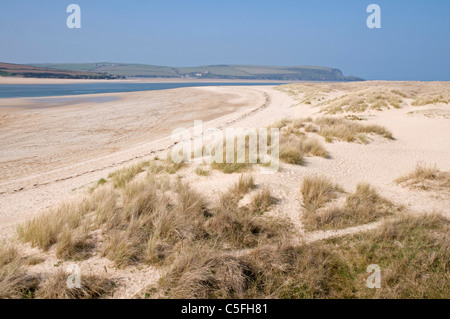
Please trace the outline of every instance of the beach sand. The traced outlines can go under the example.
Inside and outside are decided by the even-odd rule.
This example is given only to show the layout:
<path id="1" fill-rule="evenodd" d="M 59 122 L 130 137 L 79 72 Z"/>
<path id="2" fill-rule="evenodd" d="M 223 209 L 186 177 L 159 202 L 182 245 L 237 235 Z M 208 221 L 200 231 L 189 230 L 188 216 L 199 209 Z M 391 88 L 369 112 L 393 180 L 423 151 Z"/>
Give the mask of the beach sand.
<path id="1" fill-rule="evenodd" d="M 266 95 L 257 89 L 207 87 L 209 88 L 187 88 L 163 91 L 105 94 L 99 94 L 94 97 L 114 97 L 118 100 L 101 103 L 80 103 L 58 107 L 43 107 L 38 98 L 28 99 L 0 99 L 0 195 L 2 204 L 0 210 L 0 228 L 27 216 L 71 193 L 75 189 L 93 181 L 121 165 L 136 159 L 143 159 L 173 144 L 169 136 L 175 128 L 192 127 L 194 119 L 214 123 L 227 122 L 253 109 L 257 109 L 266 103 Z M 66 185 L 64 192 L 58 193 L 62 190 L 60 182 Z M 71 183 L 75 177 L 77 182 Z M 85 96 L 91 99 L 95 96 Z"/>
<path id="2" fill-rule="evenodd" d="M 165 157 L 165 153 L 173 143 L 169 137 L 174 128 L 191 128 L 194 120 L 203 120 L 205 130 L 209 127 L 261 127 L 269 125 L 280 119 L 305 117 L 318 114 L 319 108 L 305 104 L 300 104 L 292 97 L 271 87 L 202 87 L 160 91 L 90 95 L 75 97 L 88 99 L 114 97 L 114 101 L 95 103 L 86 102 L 56 107 L 44 107 L 49 103 L 39 102 L 40 98 L 26 99 L 0 99 L 0 197 L 2 204 L 0 208 L 0 228 L 4 230 L 45 208 L 72 195 L 74 190 L 94 182 L 126 164 L 150 158 L 156 154 Z M 428 109 L 433 114 L 449 112 L 446 104 L 439 106 L 417 107 L 409 106 L 399 109 L 370 113 L 367 122 L 383 125 L 393 132 L 396 141 L 376 141 L 366 145 L 341 142 L 326 144 L 331 160 L 313 157 L 309 159 L 307 167 L 289 165 L 275 176 L 266 179 L 273 182 L 279 179 L 281 184 L 275 187 L 288 200 L 296 197 L 298 185 L 304 175 L 312 173 L 326 173 L 350 190 L 362 180 L 378 186 L 382 192 L 391 193 L 405 204 L 428 210 L 446 210 L 446 201 L 429 202 L 407 192 L 393 184 L 393 180 L 400 175 L 411 170 L 418 162 L 436 164 L 440 170 L 450 170 L 450 127 L 448 118 L 440 116 L 426 116 Z M 210 177 L 211 186 L 219 190 L 230 176 L 224 176 L 222 183 Z M 291 208 L 295 215 L 297 208 Z M 286 178 L 289 186 L 285 186 Z"/>
<path id="3" fill-rule="evenodd" d="M 101 103 L 83 103 L 50 108 L 37 107 L 23 99 L 0 100 L 0 229 L 3 237 L 10 236 L 16 226 L 52 206 L 83 194 L 101 178 L 118 169 L 156 156 L 165 157 L 172 144 L 169 132 L 178 127 L 193 127 L 193 120 L 204 120 L 204 128 L 256 128 L 268 126 L 278 120 L 322 116 L 320 103 L 307 103 L 303 100 L 310 93 L 288 94 L 274 87 L 253 86 L 249 87 L 213 87 L 191 88 L 161 91 L 110 94 L 97 96 L 113 96 L 118 100 Z M 446 102 L 412 107 L 412 100 L 407 98 L 401 108 L 392 108 L 381 111 L 371 110 L 360 112 L 359 116 L 364 117 L 364 124 L 380 124 L 393 132 L 394 140 L 374 138 L 368 144 L 340 142 L 324 143 L 329 153 L 328 158 L 310 157 L 303 166 L 282 164 L 279 172 L 273 175 L 260 174 L 257 169 L 253 172 L 257 185 L 268 185 L 278 202 L 269 215 L 287 218 L 294 224 L 298 233 L 305 235 L 298 240 L 312 241 L 372 229 L 379 224 L 363 225 L 337 231 L 319 231 L 306 233 L 300 220 L 302 206 L 299 188 L 304 177 L 311 174 L 324 174 L 351 193 L 359 182 L 369 182 L 383 196 L 413 213 L 438 212 L 450 217 L 450 194 L 444 191 L 439 193 L 429 192 L 402 187 L 394 182 L 396 178 L 411 171 L 419 163 L 434 165 L 442 171 L 450 171 L 450 108 Z M 196 175 L 193 163 L 177 173 L 208 199 L 213 200 L 238 179 L 240 174 L 225 174 L 215 171 L 206 177 Z M 321 98 L 332 99 L 343 95 L 355 87 L 383 86 L 387 91 L 392 86 L 389 82 L 366 82 L 359 84 L 311 84 Z M 117 293 L 117 297 L 130 297 L 145 285 L 158 279 L 158 274 L 148 269 L 136 274 L 127 273 L 131 269 L 125 269 L 121 274 L 129 279 L 128 286 Z M 413 90 L 422 84 L 412 82 L 396 83 Z M 99 266 L 109 264 L 104 258 L 94 257 Z M 448 83 L 435 84 L 448 89 Z M 41 268 L 55 261 L 50 259 Z"/>

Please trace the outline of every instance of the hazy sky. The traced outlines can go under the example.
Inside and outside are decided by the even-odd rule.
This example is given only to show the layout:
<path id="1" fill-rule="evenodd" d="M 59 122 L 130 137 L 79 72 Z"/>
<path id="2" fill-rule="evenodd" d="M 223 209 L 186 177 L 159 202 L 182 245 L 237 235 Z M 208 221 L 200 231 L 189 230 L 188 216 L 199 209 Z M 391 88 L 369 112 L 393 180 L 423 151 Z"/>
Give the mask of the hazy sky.
<path id="1" fill-rule="evenodd" d="M 211 64 L 314 65 L 334 67 L 342 70 L 345 75 L 355 75 L 368 79 L 405 80 L 450 80 L 450 0 L 340 0 L 275 0 L 107 0 L 18 0 L 12 1 L 0 0 L 0 61 L 13 63 L 78 62 L 120 62 L 175 66 L 193 66 Z M 66 25 L 66 8 L 71 2 L 81 6 L 81 29 L 68 29 Z M 381 29 L 369 29 L 366 24 L 367 17 L 366 8 L 371 2 L 381 6 Z"/>

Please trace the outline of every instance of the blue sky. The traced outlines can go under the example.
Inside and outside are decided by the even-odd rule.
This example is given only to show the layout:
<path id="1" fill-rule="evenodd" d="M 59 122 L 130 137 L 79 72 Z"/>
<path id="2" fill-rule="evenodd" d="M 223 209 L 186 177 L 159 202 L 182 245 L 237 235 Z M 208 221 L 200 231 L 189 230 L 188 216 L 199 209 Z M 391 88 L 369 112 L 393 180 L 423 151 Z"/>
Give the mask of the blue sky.
<path id="1" fill-rule="evenodd" d="M 406 80 L 450 80 L 450 1 L 446 0 L 382 0 L 308 0 L 127 0 L 15 0 L 0 3 L 0 61 L 15 63 L 33 63 L 120 62 L 175 66 L 193 66 L 211 64 L 312 65 L 328 66 L 341 69 L 346 75 L 356 75 L 367 79 Z M 82 29 L 68 29 L 66 25 L 66 7 L 72 3 L 80 5 L 82 12 Z M 381 6 L 382 29 L 369 29 L 366 25 L 366 7 L 373 2 Z"/>

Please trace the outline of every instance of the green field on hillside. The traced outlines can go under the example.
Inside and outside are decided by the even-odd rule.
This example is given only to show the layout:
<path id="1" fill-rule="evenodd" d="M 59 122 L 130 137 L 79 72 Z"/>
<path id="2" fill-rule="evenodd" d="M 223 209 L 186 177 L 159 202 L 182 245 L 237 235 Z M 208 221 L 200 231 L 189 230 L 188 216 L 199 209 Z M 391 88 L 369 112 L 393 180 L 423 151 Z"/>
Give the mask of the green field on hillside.
<path id="1" fill-rule="evenodd" d="M 99 73 L 105 73 L 113 75 L 131 77 L 155 77 L 182 78 L 228 79 L 269 80 L 286 80 L 293 81 L 297 80 L 314 81 L 332 81 L 363 80 L 356 77 L 345 77 L 339 69 L 313 66 L 267 66 L 245 65 L 213 65 L 193 67 L 172 67 L 141 64 L 111 63 L 105 62 L 100 63 L 66 64 L 34 64 L 31 66 L 65 70 Z"/>

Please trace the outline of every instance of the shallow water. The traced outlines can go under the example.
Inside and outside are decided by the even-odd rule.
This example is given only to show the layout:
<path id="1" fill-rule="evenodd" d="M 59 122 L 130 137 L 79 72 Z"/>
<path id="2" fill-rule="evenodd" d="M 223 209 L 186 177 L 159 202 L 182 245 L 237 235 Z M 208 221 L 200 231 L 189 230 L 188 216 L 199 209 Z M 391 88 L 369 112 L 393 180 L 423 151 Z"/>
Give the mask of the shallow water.
<path id="1" fill-rule="evenodd" d="M 239 86 L 272 85 L 279 85 L 282 83 L 256 83 L 252 82 L 246 83 L 242 82 L 236 83 L 231 82 L 173 83 L 103 83 L 60 84 L 0 84 L 0 98 L 13 98 L 36 97 L 43 97 L 90 94 L 110 93 L 129 92 L 142 91 L 163 90 L 179 88 L 192 87 L 217 86 Z"/>
<path id="2" fill-rule="evenodd" d="M 37 103 L 56 104 L 67 103 L 74 104 L 87 102 L 100 103 L 109 102 L 113 101 L 118 100 L 118 97 L 112 96 L 96 96 L 94 97 L 64 97 L 42 98 L 30 99 L 30 101 L 37 102 Z"/>

